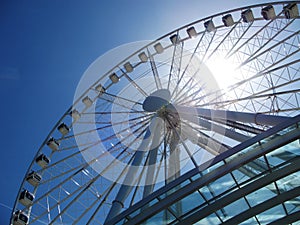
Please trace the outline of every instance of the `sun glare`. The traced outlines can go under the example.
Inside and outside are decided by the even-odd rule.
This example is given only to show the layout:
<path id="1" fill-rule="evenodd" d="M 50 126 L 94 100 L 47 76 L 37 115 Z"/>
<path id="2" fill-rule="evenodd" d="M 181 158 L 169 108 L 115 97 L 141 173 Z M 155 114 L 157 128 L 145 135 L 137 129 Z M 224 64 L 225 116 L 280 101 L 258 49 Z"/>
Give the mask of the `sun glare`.
<path id="1" fill-rule="evenodd" d="M 206 64 L 210 70 L 212 74 L 216 80 L 220 88 L 226 90 L 227 87 L 237 82 L 239 79 L 238 80 L 239 75 L 238 71 L 236 68 L 237 65 L 232 62 L 232 61 L 221 56 L 217 56 L 219 57 L 215 57 L 212 59 L 208 60 Z"/>

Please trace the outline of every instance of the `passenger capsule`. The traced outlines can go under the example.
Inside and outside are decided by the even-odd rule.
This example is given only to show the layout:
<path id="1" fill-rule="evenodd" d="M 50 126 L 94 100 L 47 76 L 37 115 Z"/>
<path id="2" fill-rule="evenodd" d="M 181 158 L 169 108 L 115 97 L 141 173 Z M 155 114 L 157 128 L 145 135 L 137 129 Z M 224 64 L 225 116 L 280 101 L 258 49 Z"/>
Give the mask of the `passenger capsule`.
<path id="1" fill-rule="evenodd" d="M 263 8 L 262 7 L 261 14 L 265 20 L 271 20 L 276 18 L 276 16 L 274 8 L 272 5 L 269 5 L 267 6 Z"/>
<path id="2" fill-rule="evenodd" d="M 93 103 L 93 100 L 92 102 L 91 98 L 88 97 L 90 96 L 87 96 L 83 98 L 82 101 L 86 107 L 90 107 Z"/>
<path id="3" fill-rule="evenodd" d="M 227 27 L 232 26 L 234 25 L 234 21 L 232 15 L 230 14 L 228 14 L 224 16 L 223 15 L 222 20 L 223 24 Z"/>
<path id="4" fill-rule="evenodd" d="M 254 18 L 253 13 L 251 9 L 248 9 L 244 11 L 241 13 L 241 15 L 243 22 L 249 23 L 254 21 Z"/>
<path id="5" fill-rule="evenodd" d="M 57 128 L 59 132 L 63 135 L 67 135 L 69 133 L 70 129 L 65 123 L 61 123 L 58 127 L 59 128 Z"/>
<path id="6" fill-rule="evenodd" d="M 32 185 L 36 187 L 40 182 L 42 178 L 41 175 L 36 172 L 33 171 L 29 173 L 26 178 L 26 181 Z"/>
<path id="7" fill-rule="evenodd" d="M 13 218 L 13 225 L 27 225 L 28 223 L 29 218 L 26 214 L 19 210 L 15 212 Z"/>
<path id="8" fill-rule="evenodd" d="M 56 141 L 53 137 L 51 138 L 47 141 L 47 145 L 51 150 L 56 151 L 57 151 L 59 147 L 59 143 L 60 142 Z"/>
<path id="9" fill-rule="evenodd" d="M 36 162 L 39 166 L 43 168 L 47 167 L 47 166 L 50 162 L 50 160 L 46 155 L 42 154 L 40 155 L 36 158 Z"/>
<path id="10" fill-rule="evenodd" d="M 186 31 L 189 37 L 192 38 L 197 36 L 197 33 L 194 27 L 189 27 Z"/>
<path id="11" fill-rule="evenodd" d="M 109 76 L 109 77 L 112 82 L 115 83 L 119 82 L 119 78 L 116 73 L 114 73 Z"/>
<path id="12" fill-rule="evenodd" d="M 35 197 L 33 194 L 26 190 L 23 190 L 20 195 L 19 200 L 19 202 L 25 206 L 28 206 L 32 204 Z"/>
<path id="13" fill-rule="evenodd" d="M 164 50 L 163 45 L 162 47 L 161 43 L 158 43 L 154 45 L 154 47 L 155 51 L 159 54 L 161 54 Z"/>
<path id="14" fill-rule="evenodd" d="M 145 52 L 141 52 L 138 56 L 142 63 L 143 62 L 147 62 L 148 61 L 148 57 Z"/>

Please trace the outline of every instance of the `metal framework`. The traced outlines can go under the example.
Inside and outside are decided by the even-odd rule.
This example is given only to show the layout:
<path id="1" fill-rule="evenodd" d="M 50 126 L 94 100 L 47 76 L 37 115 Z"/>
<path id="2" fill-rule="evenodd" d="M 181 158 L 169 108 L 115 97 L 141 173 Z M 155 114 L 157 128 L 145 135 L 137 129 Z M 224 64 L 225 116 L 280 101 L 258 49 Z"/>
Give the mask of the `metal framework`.
<path id="1" fill-rule="evenodd" d="M 213 159 L 213 162 L 209 162 L 193 170 L 144 199 L 106 224 L 116 224 L 125 218 L 127 222 L 122 221 L 122 224 L 140 224 L 150 217 L 154 218 L 153 221 L 150 220 L 146 222 L 160 222 L 152 215 L 165 210 L 172 212 L 172 206 L 175 202 L 183 200 L 192 204 L 194 208 L 182 215 L 176 215 L 169 224 L 180 222 L 179 224 L 189 224 L 194 223 L 212 214 L 238 200 L 245 198 L 245 201 L 253 201 L 253 193 L 261 188 L 270 189 L 270 183 L 274 182 L 274 187 L 278 188 L 271 199 L 261 199 L 262 203 L 255 202 L 247 208 L 235 208 L 236 212 L 236 216 L 228 215 L 229 219 L 224 224 L 235 224 L 234 221 L 243 222 L 250 218 L 250 215 L 255 216 L 259 214 L 257 210 L 268 209 L 273 208 L 267 206 L 283 205 L 296 204 L 294 209 L 299 206 L 299 187 L 291 182 L 284 183 L 292 187 L 286 188 L 281 183 L 292 173 L 295 179 L 299 176 L 299 155 L 286 151 L 285 146 L 298 144 L 293 142 L 298 140 L 300 132 L 299 127 L 300 116 L 297 116 L 233 148 Z M 244 173 L 243 169 L 248 165 L 262 159 L 267 161 L 272 157 L 277 157 L 282 153 L 289 155 L 288 160 L 283 160 L 276 165 L 261 170 L 250 176 L 245 180 L 232 179 L 239 176 L 234 172 Z M 211 199 L 196 198 L 195 194 L 200 196 L 208 190 L 204 186 L 218 187 L 223 189 L 218 196 L 210 196 Z M 231 179 L 232 186 L 226 186 L 222 183 L 230 182 Z M 143 205 L 152 205 L 145 209 Z M 216 220 L 215 223 L 224 223 L 221 221 Z M 294 199 L 294 202 L 289 202 L 290 199 Z M 289 216 L 290 211 L 284 216 Z M 182 188 L 176 190 L 178 186 Z M 225 175 L 226 179 L 222 179 Z M 267 218 L 271 221 L 272 218 Z"/>
<path id="2" fill-rule="evenodd" d="M 293 223 L 299 220 L 299 144 L 300 74 L 300 32 L 299 1 L 288 2 L 284 1 L 244 7 L 216 14 L 191 23 L 167 34 L 156 40 L 147 44 L 102 75 L 83 92 L 57 123 L 42 144 L 28 169 L 20 188 L 11 218 L 11 224 L 144 224 L 148 223 L 165 224 L 232 224 L 246 222 L 253 224 L 272 223 Z M 226 79 L 230 85 L 224 86 Z"/>

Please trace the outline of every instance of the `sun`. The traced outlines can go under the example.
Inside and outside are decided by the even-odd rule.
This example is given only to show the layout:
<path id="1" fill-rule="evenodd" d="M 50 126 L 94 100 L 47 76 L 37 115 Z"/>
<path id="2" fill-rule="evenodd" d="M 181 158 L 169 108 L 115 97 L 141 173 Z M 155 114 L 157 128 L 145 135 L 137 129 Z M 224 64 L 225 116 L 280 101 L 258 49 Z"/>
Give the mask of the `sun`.
<path id="1" fill-rule="evenodd" d="M 206 64 L 209 69 L 214 77 L 220 88 L 221 89 L 225 90 L 231 85 L 235 83 L 240 80 L 241 75 L 238 68 L 237 69 L 238 65 L 231 60 L 219 55 L 219 56 L 214 57 L 207 60 Z"/>

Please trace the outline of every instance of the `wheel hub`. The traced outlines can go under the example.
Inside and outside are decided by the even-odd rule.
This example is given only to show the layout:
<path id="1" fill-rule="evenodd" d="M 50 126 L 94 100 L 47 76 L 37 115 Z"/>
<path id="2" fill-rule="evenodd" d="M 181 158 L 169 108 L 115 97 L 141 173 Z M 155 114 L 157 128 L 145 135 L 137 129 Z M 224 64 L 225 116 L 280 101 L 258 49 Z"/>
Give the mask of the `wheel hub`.
<path id="1" fill-rule="evenodd" d="M 179 115 L 175 107 L 170 103 L 171 97 L 170 91 L 166 89 L 161 89 L 152 93 L 151 95 L 147 96 L 143 103 L 143 109 L 148 112 L 156 112 L 156 115 L 163 119 L 166 123 L 168 129 L 173 129 L 178 128 L 180 124 L 180 120 Z"/>

